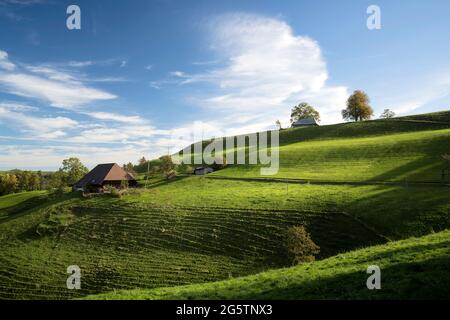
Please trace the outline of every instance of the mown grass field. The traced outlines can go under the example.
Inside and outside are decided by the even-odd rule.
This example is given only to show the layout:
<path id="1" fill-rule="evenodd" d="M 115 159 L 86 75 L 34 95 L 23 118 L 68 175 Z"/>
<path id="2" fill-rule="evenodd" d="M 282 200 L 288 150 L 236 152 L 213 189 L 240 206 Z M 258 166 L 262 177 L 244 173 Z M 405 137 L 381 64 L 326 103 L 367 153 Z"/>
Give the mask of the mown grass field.
<path id="1" fill-rule="evenodd" d="M 281 168 L 277 178 L 289 178 L 289 182 L 271 180 L 251 181 L 260 174 L 257 167 L 230 167 L 206 177 L 180 177 L 171 181 L 152 179 L 147 188 L 141 186 L 120 199 L 106 195 L 86 198 L 70 193 L 57 197 L 41 192 L 30 192 L 0 197 L 0 299 L 65 299 L 120 290 L 140 290 L 118 295 L 111 294 L 100 297 L 117 298 L 215 298 L 325 298 L 420 297 L 435 292 L 434 297 L 441 297 L 449 292 L 434 283 L 449 283 L 442 273 L 443 263 L 448 263 L 448 251 L 443 249 L 449 234 L 445 230 L 450 227 L 450 186 L 439 183 L 440 154 L 450 153 L 450 112 L 392 120 L 284 130 L 281 134 Z M 415 295 L 405 295 L 409 275 L 402 277 L 405 286 L 391 287 L 376 296 L 352 286 L 361 285 L 360 278 L 366 279 L 365 265 L 375 260 L 386 266 L 393 278 L 405 270 L 414 271 L 418 262 L 418 284 Z M 285 247 L 285 235 L 288 227 L 304 225 L 321 249 L 318 262 L 289 269 L 275 270 L 290 266 Z M 66 289 L 67 269 L 69 265 L 79 265 L 82 273 L 82 290 Z M 428 237 L 396 243 L 390 241 L 423 236 L 442 231 Z M 228 279 L 233 280 L 202 286 L 197 284 Z M 392 184 L 376 184 L 372 182 L 396 182 Z M 249 278 L 234 279 L 253 274 L 259 274 Z M 243 293 L 237 296 L 230 293 L 237 290 Z M 185 289 L 176 286 L 195 284 Z M 370 247 L 387 243 L 387 247 Z"/>
<path id="2" fill-rule="evenodd" d="M 413 238 L 338 255 L 327 259 L 289 268 L 280 269 L 245 277 L 218 282 L 149 290 L 140 289 L 128 291 L 120 291 L 92 296 L 88 296 L 87 299 L 434 299 L 444 299 L 450 297 L 450 275 L 447 270 L 450 263 L 450 230 L 418 238 Z M 366 271 L 368 265 L 376 265 L 380 267 L 382 276 L 381 290 L 368 290 L 366 286 L 367 275 Z"/>

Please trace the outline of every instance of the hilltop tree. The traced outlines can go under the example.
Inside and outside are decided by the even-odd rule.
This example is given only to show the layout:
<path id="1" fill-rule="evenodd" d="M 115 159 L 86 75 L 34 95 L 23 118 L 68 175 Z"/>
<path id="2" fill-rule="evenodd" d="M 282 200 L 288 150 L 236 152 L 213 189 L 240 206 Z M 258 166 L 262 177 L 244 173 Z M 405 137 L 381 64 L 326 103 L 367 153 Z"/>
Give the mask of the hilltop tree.
<path id="1" fill-rule="evenodd" d="M 279 130 L 283 129 L 282 128 L 282 126 L 280 120 L 276 120 L 276 122 L 275 123 Z"/>
<path id="2" fill-rule="evenodd" d="M 79 159 L 75 157 L 71 157 L 71 158 L 63 160 L 62 165 L 60 169 L 60 171 L 66 174 L 66 184 L 71 185 L 75 183 L 80 180 L 83 176 L 87 174 L 89 170 L 83 165 Z"/>
<path id="3" fill-rule="evenodd" d="M 383 113 L 380 116 L 381 119 L 387 119 L 395 117 L 395 112 L 394 112 L 389 109 L 384 109 Z"/>
<path id="4" fill-rule="evenodd" d="M 291 123 L 301 119 L 313 118 L 314 119 L 318 122 L 320 122 L 320 115 L 318 111 L 312 106 L 305 102 L 303 102 L 298 105 L 293 107 L 291 111 L 291 120 L 290 118 Z"/>
<path id="5" fill-rule="evenodd" d="M 356 90 L 347 100 L 347 108 L 342 111 L 342 115 L 345 120 L 361 121 L 370 119 L 373 114 L 373 108 L 369 105 L 370 101 L 368 96 L 365 92 L 360 90 Z"/>
<path id="6" fill-rule="evenodd" d="M 146 163 L 147 161 L 145 157 L 143 157 L 138 160 L 139 165 L 142 165 Z"/>

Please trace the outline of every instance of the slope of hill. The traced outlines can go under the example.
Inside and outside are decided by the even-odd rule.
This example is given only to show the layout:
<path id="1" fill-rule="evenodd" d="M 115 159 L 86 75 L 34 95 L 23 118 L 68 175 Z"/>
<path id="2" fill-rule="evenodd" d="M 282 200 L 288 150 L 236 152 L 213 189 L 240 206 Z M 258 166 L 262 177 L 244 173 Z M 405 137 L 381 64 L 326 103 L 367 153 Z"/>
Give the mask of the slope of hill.
<path id="1" fill-rule="evenodd" d="M 30 192 L 24 192 L 13 194 L 11 194 L 0 197 L 0 221 L 18 213 L 26 211 L 28 209 L 34 208 L 46 200 L 45 194 L 47 193 L 44 191 L 32 191 Z"/>
<path id="2" fill-rule="evenodd" d="M 450 264 L 450 230 L 418 238 L 412 238 L 339 255 L 320 261 L 305 264 L 289 268 L 270 271 L 246 277 L 211 283 L 168 288 L 161 288 L 150 290 L 142 290 L 120 291 L 85 297 L 89 299 L 431 299 L 448 298 L 450 294 L 450 274 L 447 269 Z M 368 290 L 366 286 L 368 275 L 366 271 L 369 265 L 376 265 L 380 267 L 381 273 L 381 290 Z"/>
<path id="3" fill-rule="evenodd" d="M 153 179 L 147 188 L 139 188 L 118 199 L 107 195 L 84 198 L 77 194 L 67 194 L 60 197 L 49 197 L 43 193 L 33 192 L 0 197 L 0 299 L 64 299 L 123 289 L 148 289 L 223 280 L 288 266 L 284 235 L 290 226 L 304 225 L 321 248 L 319 259 L 392 240 L 424 235 L 450 228 L 449 185 L 435 183 L 440 153 L 450 153 L 450 126 L 444 121 L 450 112 L 409 118 L 286 130 L 282 131 L 281 177 L 288 177 L 293 183 L 282 183 L 271 180 L 253 181 L 248 179 L 260 174 L 256 167 L 227 168 L 207 177 L 180 177 L 171 181 Z M 82 289 L 75 291 L 66 289 L 67 269 L 71 264 L 80 266 L 82 273 Z M 397 181 L 391 185 L 370 184 L 372 180 Z M 317 183 L 311 184 L 295 180 L 308 176 Z M 432 181 L 427 185 L 414 184 L 410 181 Z M 332 297 L 336 288 L 322 295 Z M 235 180 L 219 179 L 218 174 Z M 425 254 L 434 247 L 424 246 Z M 405 260 L 414 256 L 404 255 Z"/>
<path id="4" fill-rule="evenodd" d="M 450 144 L 450 111 L 387 119 L 311 127 L 289 128 L 280 131 L 280 155 L 279 170 L 277 174 L 268 177 L 260 176 L 260 165 L 229 165 L 223 170 L 213 173 L 213 175 L 240 178 L 284 178 L 316 181 L 353 182 L 357 181 L 430 182 L 441 182 L 442 154 L 450 152 L 448 148 Z M 211 140 L 201 142 L 204 147 L 209 144 Z"/>
<path id="5" fill-rule="evenodd" d="M 0 224 L 0 298 L 66 298 L 118 289 L 142 287 L 146 288 L 212 281 L 250 274 L 273 268 L 286 266 L 289 262 L 284 245 L 284 234 L 289 227 L 295 225 L 305 225 L 313 234 L 314 239 L 321 247 L 321 258 L 358 247 L 384 242 L 384 238 L 352 217 L 336 212 L 327 212 L 299 210 L 284 210 L 226 207 L 196 207 L 142 204 L 126 204 L 131 195 L 122 200 L 105 197 L 86 199 L 72 196 L 24 215 L 18 215 Z M 77 265 L 82 269 L 83 285 L 81 290 L 74 292 L 65 288 L 66 268 L 70 265 Z"/>

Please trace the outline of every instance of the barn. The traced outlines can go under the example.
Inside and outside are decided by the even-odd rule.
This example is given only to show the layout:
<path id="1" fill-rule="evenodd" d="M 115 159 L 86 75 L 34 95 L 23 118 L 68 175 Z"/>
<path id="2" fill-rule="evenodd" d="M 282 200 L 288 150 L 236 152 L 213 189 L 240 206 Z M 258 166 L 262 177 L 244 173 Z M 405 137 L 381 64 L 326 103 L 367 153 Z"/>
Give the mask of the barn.
<path id="1" fill-rule="evenodd" d="M 119 187 L 126 181 L 129 186 L 134 186 L 138 183 L 135 178 L 116 163 L 109 163 L 107 164 L 99 164 L 76 183 L 73 186 L 73 190 L 79 191 L 96 190 L 100 190 L 103 186 L 108 185 Z"/>
<path id="2" fill-rule="evenodd" d="M 313 118 L 307 118 L 303 119 L 300 119 L 292 123 L 292 127 L 296 127 L 311 126 L 317 126 L 319 125 L 317 121 Z"/>

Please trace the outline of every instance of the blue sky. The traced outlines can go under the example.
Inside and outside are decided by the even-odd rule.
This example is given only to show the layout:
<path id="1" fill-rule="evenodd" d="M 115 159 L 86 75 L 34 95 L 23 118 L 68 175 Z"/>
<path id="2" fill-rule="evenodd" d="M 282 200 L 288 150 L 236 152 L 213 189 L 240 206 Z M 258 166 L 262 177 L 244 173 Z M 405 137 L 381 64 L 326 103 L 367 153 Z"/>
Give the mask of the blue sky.
<path id="1" fill-rule="evenodd" d="M 218 1 L 102 1 L 0 0 L 0 170 L 13 168 L 56 169 L 66 157 L 77 156 L 90 167 L 102 162 L 136 162 L 142 155 L 151 158 L 170 152 L 199 138 L 250 132 L 272 128 L 277 119 L 288 126 L 290 107 L 304 100 L 315 106 L 321 114 L 323 124 L 342 122 L 340 112 L 352 90 L 362 89 L 369 93 L 376 117 L 387 107 L 399 114 L 420 113 L 450 109 L 450 1 L 444 1 Z M 81 7 L 81 30 L 68 30 L 66 26 L 66 9 L 71 3 Z M 373 3 L 381 8 L 381 30 L 370 30 L 366 27 L 367 7 Z"/>

